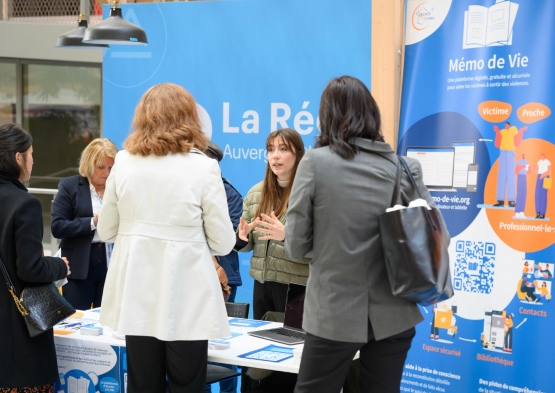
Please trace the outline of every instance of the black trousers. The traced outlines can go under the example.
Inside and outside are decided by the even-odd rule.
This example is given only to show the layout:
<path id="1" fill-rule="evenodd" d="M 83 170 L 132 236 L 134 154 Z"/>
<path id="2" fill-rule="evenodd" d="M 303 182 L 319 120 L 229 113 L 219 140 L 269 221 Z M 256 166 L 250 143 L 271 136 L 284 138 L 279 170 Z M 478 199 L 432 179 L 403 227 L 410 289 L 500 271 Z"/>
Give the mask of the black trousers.
<path id="1" fill-rule="evenodd" d="M 339 393 L 345 381 L 348 371 L 356 352 L 360 349 L 360 371 L 359 382 L 360 392 L 369 393 L 387 393 L 400 392 L 400 386 L 405 360 L 416 330 L 412 328 L 397 335 L 378 341 L 373 338 L 373 333 L 369 333 L 370 340 L 366 343 L 355 343 L 334 341 L 307 334 L 304 347 L 295 393 Z"/>
<path id="2" fill-rule="evenodd" d="M 162 341 L 153 337 L 141 336 L 126 336 L 126 345 L 128 380 L 128 393 L 166 393 L 166 374 L 168 380 L 171 393 L 205 393 L 207 370 L 208 340 L 192 341 Z"/>
<path id="3" fill-rule="evenodd" d="M 76 310 L 84 310 L 91 309 L 91 304 L 93 308 L 100 307 L 102 298 L 107 271 L 107 265 L 105 243 L 91 243 L 91 249 L 89 267 L 87 278 L 83 280 L 71 279 L 71 274 L 68 278 L 68 283 L 62 287 L 62 292 L 64 297 Z"/>
<path id="4" fill-rule="evenodd" d="M 288 284 L 266 281 L 265 283 L 261 283 L 254 279 L 253 298 L 253 318 L 256 320 L 261 320 L 264 315 L 267 311 L 281 312 L 285 312 L 288 287 Z"/>

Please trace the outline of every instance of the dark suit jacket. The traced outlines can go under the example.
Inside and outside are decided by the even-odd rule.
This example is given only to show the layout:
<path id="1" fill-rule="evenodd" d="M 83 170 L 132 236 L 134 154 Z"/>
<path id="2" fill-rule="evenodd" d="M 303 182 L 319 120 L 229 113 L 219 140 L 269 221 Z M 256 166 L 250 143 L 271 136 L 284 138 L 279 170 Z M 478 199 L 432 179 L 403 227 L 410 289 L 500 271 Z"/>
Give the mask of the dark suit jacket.
<path id="1" fill-rule="evenodd" d="M 234 231 L 236 231 L 240 221 L 243 211 L 243 200 L 241 195 L 231 184 L 227 179 L 223 178 L 224 186 L 226 193 L 229 213 L 231 221 L 232 222 Z M 232 286 L 241 286 L 242 282 L 240 274 L 239 259 L 236 251 L 232 250 L 228 255 L 217 257 L 219 263 L 225 271 L 228 278 L 228 284 Z"/>
<path id="2" fill-rule="evenodd" d="M 71 279 L 79 279 L 83 280 L 87 278 L 89 268 L 91 245 L 94 236 L 94 232 L 91 228 L 91 220 L 93 213 L 89 183 L 87 178 L 78 175 L 60 180 L 58 192 L 54 200 L 52 208 L 52 218 L 51 229 L 53 236 L 61 240 L 62 256 L 67 258 L 69 262 L 71 271 Z"/>
<path id="3" fill-rule="evenodd" d="M 42 208 L 39 200 L 27 192 L 26 188 L 18 181 L 0 172 L 0 253 L 18 297 L 26 286 L 41 283 L 48 283 L 67 277 L 67 267 L 62 259 L 42 256 L 42 243 L 43 231 Z M 24 319 L 18 310 L 1 274 L 0 275 L 0 387 L 35 387 L 55 382 L 58 378 L 58 370 L 52 330 L 47 331 L 34 338 L 30 338 Z"/>

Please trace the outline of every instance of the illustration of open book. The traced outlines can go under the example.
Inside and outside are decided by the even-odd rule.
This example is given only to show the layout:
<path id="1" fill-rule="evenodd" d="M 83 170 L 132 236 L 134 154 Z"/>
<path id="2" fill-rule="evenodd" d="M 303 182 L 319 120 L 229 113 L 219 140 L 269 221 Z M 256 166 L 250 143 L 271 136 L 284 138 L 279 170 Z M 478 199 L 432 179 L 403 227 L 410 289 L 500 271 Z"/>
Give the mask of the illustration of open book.
<path id="1" fill-rule="evenodd" d="M 512 39 L 513 27 L 519 5 L 507 0 L 497 0 L 495 4 L 488 8 L 488 7 L 474 5 L 469 7 L 468 11 L 465 11 L 463 45 L 463 49 L 491 46 L 495 46 L 512 45 Z"/>

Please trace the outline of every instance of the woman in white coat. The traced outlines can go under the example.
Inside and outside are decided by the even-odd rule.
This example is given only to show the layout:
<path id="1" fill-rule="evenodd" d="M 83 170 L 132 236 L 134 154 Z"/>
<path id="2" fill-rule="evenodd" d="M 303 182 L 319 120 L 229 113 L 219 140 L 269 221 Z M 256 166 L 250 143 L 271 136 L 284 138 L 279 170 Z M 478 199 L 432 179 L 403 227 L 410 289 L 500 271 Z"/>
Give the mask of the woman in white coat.
<path id="1" fill-rule="evenodd" d="M 173 84 L 160 84 L 149 89 L 138 104 L 133 121 L 134 131 L 124 143 L 125 150 L 117 154 L 112 171 L 107 183 L 97 229 L 103 241 L 115 243 L 103 295 L 100 322 L 126 337 L 129 392 L 164 392 L 166 374 L 172 392 L 203 392 L 205 388 L 208 339 L 230 336 L 230 332 L 219 279 L 211 255 L 228 255 L 237 241 L 228 213 L 227 200 L 218 163 L 203 154 L 207 140 L 201 129 L 194 99 L 185 89 Z"/>

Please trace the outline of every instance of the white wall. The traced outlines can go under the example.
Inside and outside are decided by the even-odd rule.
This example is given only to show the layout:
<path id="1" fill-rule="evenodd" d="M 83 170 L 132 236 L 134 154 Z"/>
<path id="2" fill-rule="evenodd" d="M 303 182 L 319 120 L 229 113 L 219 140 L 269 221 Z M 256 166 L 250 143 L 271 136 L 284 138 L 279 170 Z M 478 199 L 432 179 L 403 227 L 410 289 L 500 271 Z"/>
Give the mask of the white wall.
<path id="1" fill-rule="evenodd" d="M 0 58 L 11 58 L 45 60 L 98 63 L 102 63 L 103 50 L 95 50 L 63 49 L 54 47 L 58 36 L 77 27 L 77 20 L 75 24 L 57 24 L 41 23 L 0 21 Z"/>

